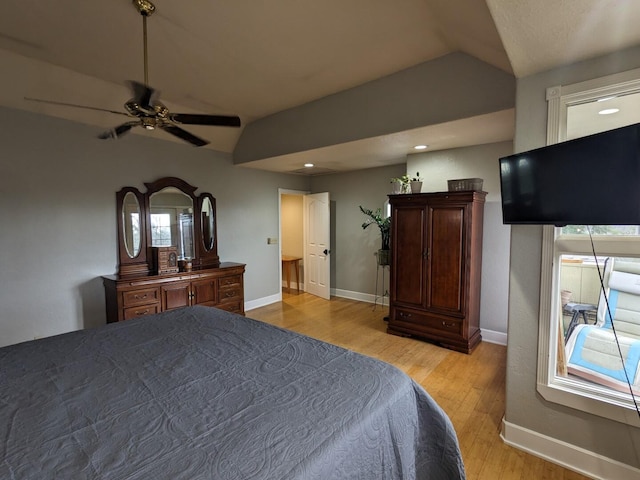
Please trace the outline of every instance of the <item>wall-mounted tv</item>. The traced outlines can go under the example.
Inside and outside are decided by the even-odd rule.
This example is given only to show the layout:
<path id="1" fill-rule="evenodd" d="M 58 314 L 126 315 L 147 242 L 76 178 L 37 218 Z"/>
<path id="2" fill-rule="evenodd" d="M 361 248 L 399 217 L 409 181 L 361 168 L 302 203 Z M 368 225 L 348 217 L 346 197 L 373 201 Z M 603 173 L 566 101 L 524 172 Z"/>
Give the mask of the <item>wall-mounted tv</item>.
<path id="1" fill-rule="evenodd" d="M 504 224 L 550 224 L 558 226 L 571 225 L 640 225 L 640 123 L 500 158 L 500 172 L 503 218 Z"/>

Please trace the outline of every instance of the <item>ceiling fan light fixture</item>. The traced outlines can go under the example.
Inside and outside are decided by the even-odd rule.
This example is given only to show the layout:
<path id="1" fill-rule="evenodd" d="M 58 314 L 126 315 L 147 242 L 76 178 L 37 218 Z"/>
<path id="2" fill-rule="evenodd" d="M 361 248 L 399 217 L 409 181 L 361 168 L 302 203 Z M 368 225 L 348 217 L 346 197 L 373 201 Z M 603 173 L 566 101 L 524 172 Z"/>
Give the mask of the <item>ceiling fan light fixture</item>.
<path id="1" fill-rule="evenodd" d="M 141 120 L 141 125 L 147 130 L 153 130 L 155 129 L 157 125 L 157 121 L 155 118 L 149 117 L 142 117 Z"/>
<path id="2" fill-rule="evenodd" d="M 155 9 L 155 5 L 147 0 L 132 0 L 132 2 L 140 14 L 144 16 L 150 16 L 154 13 Z"/>

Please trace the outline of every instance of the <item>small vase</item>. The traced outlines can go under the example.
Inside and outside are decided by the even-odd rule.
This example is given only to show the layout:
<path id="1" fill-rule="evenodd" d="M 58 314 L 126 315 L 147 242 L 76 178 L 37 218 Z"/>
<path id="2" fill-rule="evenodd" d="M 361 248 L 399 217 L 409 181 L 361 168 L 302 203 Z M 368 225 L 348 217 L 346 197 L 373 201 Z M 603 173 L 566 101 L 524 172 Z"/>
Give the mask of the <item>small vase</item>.
<path id="1" fill-rule="evenodd" d="M 412 181 L 411 184 L 411 193 L 421 193 L 422 186 L 422 182 L 420 181 Z"/>
<path id="2" fill-rule="evenodd" d="M 402 191 L 402 184 L 399 182 L 392 182 L 392 194 L 400 194 Z"/>

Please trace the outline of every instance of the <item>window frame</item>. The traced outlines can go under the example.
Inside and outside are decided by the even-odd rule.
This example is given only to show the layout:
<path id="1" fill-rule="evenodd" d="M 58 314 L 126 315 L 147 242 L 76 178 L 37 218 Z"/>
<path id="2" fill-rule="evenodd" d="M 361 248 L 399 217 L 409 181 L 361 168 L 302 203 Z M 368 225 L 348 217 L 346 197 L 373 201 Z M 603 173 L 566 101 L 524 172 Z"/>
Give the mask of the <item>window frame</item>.
<path id="1" fill-rule="evenodd" d="M 590 255 L 591 244 L 587 235 L 561 235 L 559 228 L 545 224 L 543 231 L 541 264 L 537 382 L 537 390 L 545 400 L 635 426 L 640 426 L 640 420 L 629 395 L 576 379 L 556 375 L 558 338 L 557 313 L 560 309 L 559 276 L 561 265 L 560 258 L 562 254 L 575 254 Z M 640 91 L 640 68 L 626 72 L 565 86 L 560 85 L 548 88 L 546 94 L 548 105 L 547 146 L 567 139 L 567 110 L 571 106 L 606 96 Z M 640 243 L 637 237 L 593 237 L 598 256 L 640 256 Z"/>

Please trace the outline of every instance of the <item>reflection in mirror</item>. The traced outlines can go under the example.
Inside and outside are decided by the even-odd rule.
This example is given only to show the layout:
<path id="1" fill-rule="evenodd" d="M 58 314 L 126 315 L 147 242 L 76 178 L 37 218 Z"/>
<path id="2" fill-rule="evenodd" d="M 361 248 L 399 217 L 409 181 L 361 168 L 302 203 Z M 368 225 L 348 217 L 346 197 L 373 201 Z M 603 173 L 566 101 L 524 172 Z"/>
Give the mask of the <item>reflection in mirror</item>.
<path id="1" fill-rule="evenodd" d="M 203 240 L 206 251 L 211 251 L 214 245 L 214 214 L 213 207 L 211 201 L 209 197 L 205 197 L 202 205 L 202 209 L 201 213 L 202 217 L 202 228 Z"/>
<path id="2" fill-rule="evenodd" d="M 151 195 L 149 202 L 150 210 L 151 240 L 151 246 L 173 246 L 177 247 L 179 259 L 189 259 L 193 257 L 193 201 L 190 197 L 174 187 L 167 187 Z"/>
<path id="3" fill-rule="evenodd" d="M 134 258 L 138 256 L 141 247 L 140 226 L 140 206 L 137 197 L 131 192 L 127 192 L 123 200 L 122 217 L 124 237 L 124 241 L 127 254 L 130 258 Z"/>

